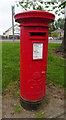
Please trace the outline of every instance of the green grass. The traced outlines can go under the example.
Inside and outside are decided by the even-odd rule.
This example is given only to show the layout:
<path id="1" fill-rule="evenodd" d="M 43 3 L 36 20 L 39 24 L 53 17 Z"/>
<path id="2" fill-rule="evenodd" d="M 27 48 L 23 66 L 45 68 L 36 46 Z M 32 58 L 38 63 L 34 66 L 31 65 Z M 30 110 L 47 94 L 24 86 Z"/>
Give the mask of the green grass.
<path id="1" fill-rule="evenodd" d="M 36 118 L 45 118 L 45 114 L 41 112 L 36 112 L 35 114 Z"/>
<path id="2" fill-rule="evenodd" d="M 48 59 L 48 65 L 47 69 L 48 67 L 47 72 L 47 80 L 52 82 L 60 87 L 64 87 L 64 59 L 57 56 L 55 56 L 57 55 L 53 53 L 54 50 L 58 47 L 59 47 L 60 44 L 49 44 L 48 52 L 49 50 Z M 66 87 L 66 86 L 65 85 L 65 87 Z"/>
<path id="3" fill-rule="evenodd" d="M 5 88 L 10 84 L 8 83 L 13 83 L 13 85 L 16 81 L 18 83 L 20 78 L 19 77 L 20 64 L 19 59 L 19 54 L 20 56 L 19 51 L 19 43 L 3 43 L 2 48 L 2 75 L 3 83 L 2 81 L 3 86 L 3 90 L 5 90 Z"/>
<path id="4" fill-rule="evenodd" d="M 20 77 L 19 72 L 20 74 L 20 63 L 19 59 L 20 53 L 19 54 L 20 48 L 19 50 L 20 46 L 19 43 L 3 43 L 2 48 L 2 77 L 3 83 L 2 81 L 3 85 L 3 91 L 4 91 L 8 88 L 9 84 L 15 86 L 15 82 L 17 86 L 19 83 Z M 59 86 L 64 87 L 64 59 L 58 57 L 52 52 L 58 47 L 59 47 L 60 44 L 49 44 L 49 48 L 48 61 L 47 77 L 47 81 L 50 81 Z M 18 93 L 15 95 L 18 96 Z M 66 86 L 65 87 L 66 89 Z M 12 90 L 12 87 L 11 88 Z"/>
<path id="5" fill-rule="evenodd" d="M 0 43 L 0 94 L 2 91 L 2 43 Z"/>
<path id="6" fill-rule="evenodd" d="M 15 104 L 13 109 L 15 113 L 19 113 L 22 112 L 22 106 L 21 108 L 19 104 Z"/>

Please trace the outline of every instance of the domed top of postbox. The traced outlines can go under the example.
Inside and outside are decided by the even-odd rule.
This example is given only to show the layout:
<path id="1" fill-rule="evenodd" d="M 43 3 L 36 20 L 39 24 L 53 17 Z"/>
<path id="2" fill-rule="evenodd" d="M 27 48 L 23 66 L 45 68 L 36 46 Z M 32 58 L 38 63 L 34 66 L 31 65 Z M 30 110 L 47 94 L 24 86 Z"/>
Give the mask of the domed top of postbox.
<path id="1" fill-rule="evenodd" d="M 27 21 L 27 23 L 31 22 L 29 23 L 33 22 L 31 23 L 38 22 L 36 23 L 41 22 L 39 23 L 43 22 L 45 23 L 43 24 L 47 23 L 46 24 L 52 23 L 50 22 L 54 21 L 55 17 L 55 15 L 51 13 L 45 11 L 37 10 L 32 10 L 34 11 L 29 11 L 16 14 L 14 17 L 16 22 L 20 23 L 23 24 L 21 23 L 26 23 Z"/>

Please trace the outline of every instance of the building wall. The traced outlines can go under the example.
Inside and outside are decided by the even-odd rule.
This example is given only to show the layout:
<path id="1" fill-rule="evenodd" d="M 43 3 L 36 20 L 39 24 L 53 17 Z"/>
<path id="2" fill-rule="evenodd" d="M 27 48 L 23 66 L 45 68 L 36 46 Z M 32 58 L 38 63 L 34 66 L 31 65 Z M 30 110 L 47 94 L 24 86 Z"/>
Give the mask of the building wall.
<path id="1" fill-rule="evenodd" d="M 20 28 L 18 24 L 17 23 L 14 27 L 14 35 L 19 35 L 20 37 Z M 13 27 L 9 28 L 6 32 L 5 30 L 4 35 L 8 36 L 9 37 L 11 35 L 13 35 L 12 28 Z"/>
<path id="2" fill-rule="evenodd" d="M 15 35 L 19 35 L 20 37 L 20 27 L 17 25 L 15 25 L 14 29 L 14 33 Z"/>
<path id="3" fill-rule="evenodd" d="M 51 34 L 55 32 L 59 33 L 58 34 L 58 37 L 63 37 L 64 35 L 64 30 L 60 29 L 56 29 L 58 30 L 53 31 Z"/>
<path id="4" fill-rule="evenodd" d="M 12 29 L 10 29 L 4 34 L 9 37 L 9 35 L 12 35 Z"/>

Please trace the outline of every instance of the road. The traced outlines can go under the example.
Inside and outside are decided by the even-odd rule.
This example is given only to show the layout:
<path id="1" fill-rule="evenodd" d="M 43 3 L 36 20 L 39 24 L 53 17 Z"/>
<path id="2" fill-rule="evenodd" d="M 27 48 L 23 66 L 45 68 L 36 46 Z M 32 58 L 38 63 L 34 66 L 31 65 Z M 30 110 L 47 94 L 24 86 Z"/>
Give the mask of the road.
<path id="1" fill-rule="evenodd" d="M 49 40 L 49 43 L 62 43 L 62 40 Z M 5 39 L 1 40 L 0 38 L 0 42 L 13 42 L 13 40 L 12 39 L 8 40 L 10 39 Z M 16 40 L 15 38 L 14 42 L 20 42 L 20 40 Z"/>
<path id="2" fill-rule="evenodd" d="M 62 40 L 49 40 L 49 43 L 62 43 Z"/>

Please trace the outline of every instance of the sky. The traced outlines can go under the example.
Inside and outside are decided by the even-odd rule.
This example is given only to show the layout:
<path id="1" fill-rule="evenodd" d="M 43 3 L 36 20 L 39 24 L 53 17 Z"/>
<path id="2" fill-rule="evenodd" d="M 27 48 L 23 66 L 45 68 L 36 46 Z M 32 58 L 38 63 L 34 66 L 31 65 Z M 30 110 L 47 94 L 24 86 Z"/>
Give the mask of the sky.
<path id="1" fill-rule="evenodd" d="M 12 15 L 11 6 L 16 4 L 15 3 L 16 0 L 0 0 L 0 35 L 4 34 L 2 33 L 4 32 L 9 28 L 12 26 Z M 19 8 L 15 7 L 15 14 L 21 12 L 21 8 Z"/>
<path id="2" fill-rule="evenodd" d="M 0 0 L 0 35 L 4 34 L 2 33 L 4 32 L 9 28 L 12 26 L 12 15 L 11 6 L 14 5 L 15 5 L 15 0 Z M 17 8 L 19 9 L 15 11 L 16 13 L 20 12 L 20 8 Z"/>

